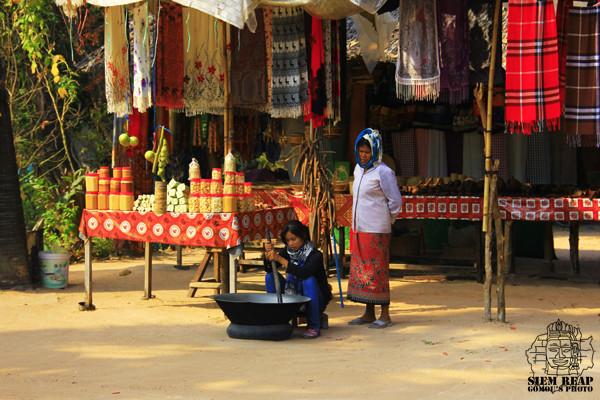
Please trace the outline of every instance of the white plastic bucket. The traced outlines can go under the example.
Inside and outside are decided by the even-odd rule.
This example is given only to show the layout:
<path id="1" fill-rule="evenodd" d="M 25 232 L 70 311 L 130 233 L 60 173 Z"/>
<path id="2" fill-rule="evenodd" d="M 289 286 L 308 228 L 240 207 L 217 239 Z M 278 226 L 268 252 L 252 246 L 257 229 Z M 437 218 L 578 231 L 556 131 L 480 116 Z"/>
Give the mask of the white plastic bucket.
<path id="1" fill-rule="evenodd" d="M 68 278 L 70 255 L 69 253 L 53 253 L 50 251 L 40 251 L 39 254 L 40 265 L 41 285 L 47 288 L 63 288 L 67 286 Z"/>

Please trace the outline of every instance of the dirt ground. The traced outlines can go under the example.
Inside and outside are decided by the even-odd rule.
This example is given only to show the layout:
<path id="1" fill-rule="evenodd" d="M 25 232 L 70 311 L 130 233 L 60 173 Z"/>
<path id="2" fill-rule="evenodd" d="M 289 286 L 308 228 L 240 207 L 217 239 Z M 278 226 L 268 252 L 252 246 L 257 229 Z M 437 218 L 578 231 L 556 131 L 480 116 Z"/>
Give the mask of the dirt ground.
<path id="1" fill-rule="evenodd" d="M 516 271 L 506 288 L 507 323 L 484 323 L 483 286 L 472 280 L 393 278 L 391 314 L 395 325 L 381 330 L 345 324 L 362 313 L 362 306 L 345 301 L 341 309 L 336 277 L 329 278 L 336 296 L 328 308 L 330 328 L 317 340 L 304 340 L 298 328 L 290 340 L 275 342 L 231 339 L 226 335 L 227 319 L 209 296 L 213 291 L 200 290 L 195 298 L 187 298 L 187 286 L 195 271 L 174 269 L 175 253 L 169 250 L 154 257 L 153 300 L 141 300 L 144 282 L 143 258 L 95 262 L 93 278 L 95 311 L 79 312 L 78 303 L 84 299 L 84 264 L 71 265 L 67 289 L 0 290 L 0 399 L 230 399 L 239 396 L 248 399 L 288 398 L 293 399 L 438 399 L 461 399 L 466 398 L 513 399 L 562 398 L 583 399 L 600 398 L 600 361 L 581 375 L 593 378 L 592 393 L 529 393 L 528 378 L 532 374 L 525 354 L 538 335 L 545 333 L 547 325 L 559 318 L 580 328 L 584 339 L 592 335 L 592 346 L 600 350 L 600 225 L 582 225 L 580 235 L 581 279 L 567 280 L 569 269 L 568 230 L 555 225 L 556 273 L 542 276 L 543 260 L 517 258 Z M 255 270 L 239 275 L 239 280 L 260 282 L 265 274 Z M 203 253 L 198 250 L 184 250 L 184 263 L 199 262 Z M 493 317 L 497 313 L 493 286 Z M 121 276 L 123 270 L 130 270 L 132 274 Z M 341 286 L 345 292 L 347 282 L 344 278 Z"/>

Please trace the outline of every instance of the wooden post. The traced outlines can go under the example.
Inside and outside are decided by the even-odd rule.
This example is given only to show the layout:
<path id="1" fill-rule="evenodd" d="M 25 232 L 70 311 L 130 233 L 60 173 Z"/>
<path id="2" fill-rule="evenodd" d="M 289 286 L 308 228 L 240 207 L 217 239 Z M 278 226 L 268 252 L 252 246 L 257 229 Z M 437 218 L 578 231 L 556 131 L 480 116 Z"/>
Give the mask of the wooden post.
<path id="1" fill-rule="evenodd" d="M 544 273 L 547 273 L 551 274 L 555 272 L 553 261 L 553 242 L 552 223 L 547 221 L 544 225 Z"/>
<path id="2" fill-rule="evenodd" d="M 225 251 L 220 251 L 222 252 L 217 253 L 216 258 L 220 259 L 219 266 L 220 264 L 220 273 L 221 293 L 230 293 L 229 268 L 229 258 Z"/>
<path id="3" fill-rule="evenodd" d="M 513 242 L 512 244 L 513 237 L 512 232 L 513 234 L 513 222 L 514 221 L 510 220 L 505 221 L 505 225 L 504 234 L 505 232 L 504 241 L 504 256 L 506 268 L 505 271 L 511 274 L 515 273 L 515 270 L 513 261 Z"/>
<path id="4" fill-rule="evenodd" d="M 496 237 L 497 253 L 497 320 L 501 322 L 506 322 L 505 307 L 505 264 L 504 241 L 503 227 L 500 215 L 498 201 L 498 193 L 497 188 L 499 164 L 499 160 L 493 160 L 493 174 L 491 179 L 490 198 L 490 204 L 493 217 Z"/>
<path id="5" fill-rule="evenodd" d="M 85 239 L 84 245 L 85 265 L 84 283 L 85 287 L 85 301 L 83 307 L 84 310 L 93 310 L 94 308 L 92 298 L 92 247 L 93 249 L 92 236 Z"/>
<path id="6" fill-rule="evenodd" d="M 152 292 L 152 243 L 148 242 L 145 242 L 145 268 L 144 291 L 144 295 L 142 298 L 146 300 L 154 297 L 151 292 Z"/>
<path id="7" fill-rule="evenodd" d="M 578 247 L 579 241 L 579 221 L 571 221 L 569 225 L 569 235 L 570 253 L 571 271 L 573 276 L 576 276 L 580 274 L 579 255 Z"/>

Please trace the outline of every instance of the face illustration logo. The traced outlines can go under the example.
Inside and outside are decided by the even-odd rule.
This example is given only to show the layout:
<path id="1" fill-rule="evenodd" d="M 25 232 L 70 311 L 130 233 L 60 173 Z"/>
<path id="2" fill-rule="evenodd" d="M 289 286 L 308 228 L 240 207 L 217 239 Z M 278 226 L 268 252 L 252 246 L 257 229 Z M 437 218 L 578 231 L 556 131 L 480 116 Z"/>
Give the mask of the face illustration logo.
<path id="1" fill-rule="evenodd" d="M 583 338 L 579 328 L 564 322 L 559 319 L 546 327 L 546 332 L 537 336 L 529 349 L 525 351 L 526 356 L 531 368 L 532 375 L 528 379 L 528 392 L 593 392 L 592 382 L 594 378 L 581 376 L 583 372 L 592 368 L 594 351 L 591 344 L 593 337 Z"/>

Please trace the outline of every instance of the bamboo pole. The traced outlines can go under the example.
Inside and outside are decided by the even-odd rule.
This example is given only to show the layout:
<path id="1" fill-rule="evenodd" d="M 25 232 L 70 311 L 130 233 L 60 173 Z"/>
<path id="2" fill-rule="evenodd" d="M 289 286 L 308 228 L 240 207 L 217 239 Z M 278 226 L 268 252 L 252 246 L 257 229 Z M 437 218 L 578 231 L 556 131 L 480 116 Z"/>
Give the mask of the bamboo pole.
<path id="1" fill-rule="evenodd" d="M 485 233 L 485 271 L 486 275 L 484 283 L 484 312 L 486 321 L 491 321 L 491 282 L 492 278 L 491 261 L 491 225 L 489 216 L 490 204 L 489 198 L 490 186 L 490 176 L 492 151 L 491 146 L 492 116 L 493 90 L 494 84 L 495 66 L 497 47 L 498 30 L 501 0 L 496 0 L 494 16 L 492 42 L 492 48 L 490 61 L 486 122 L 486 126 L 484 130 L 485 150 L 485 178 L 483 206 L 483 219 L 482 228 Z"/>

